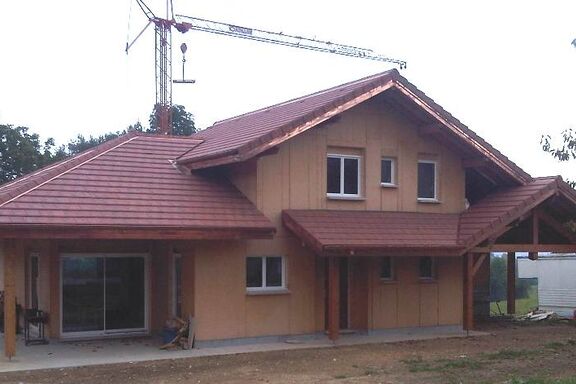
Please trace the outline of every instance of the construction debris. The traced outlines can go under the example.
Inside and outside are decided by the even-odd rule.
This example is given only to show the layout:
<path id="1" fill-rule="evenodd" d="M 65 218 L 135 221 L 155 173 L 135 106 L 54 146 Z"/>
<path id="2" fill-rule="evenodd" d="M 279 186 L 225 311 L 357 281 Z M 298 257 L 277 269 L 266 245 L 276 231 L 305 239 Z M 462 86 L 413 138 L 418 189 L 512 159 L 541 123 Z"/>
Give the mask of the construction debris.
<path id="1" fill-rule="evenodd" d="M 550 311 L 535 310 L 535 311 L 530 312 L 525 315 L 518 318 L 519 320 L 530 321 L 540 321 L 548 319 L 556 319 L 560 317 L 554 312 Z"/>
<path id="2" fill-rule="evenodd" d="M 188 322 L 178 317 L 174 317 L 166 322 L 166 328 L 174 328 L 178 329 L 174 338 L 170 342 L 165 344 L 160 347 L 160 349 L 165 350 L 177 348 L 186 349 L 184 350 L 192 349 L 194 346 L 195 333 L 194 332 L 194 318 L 189 316 Z"/>

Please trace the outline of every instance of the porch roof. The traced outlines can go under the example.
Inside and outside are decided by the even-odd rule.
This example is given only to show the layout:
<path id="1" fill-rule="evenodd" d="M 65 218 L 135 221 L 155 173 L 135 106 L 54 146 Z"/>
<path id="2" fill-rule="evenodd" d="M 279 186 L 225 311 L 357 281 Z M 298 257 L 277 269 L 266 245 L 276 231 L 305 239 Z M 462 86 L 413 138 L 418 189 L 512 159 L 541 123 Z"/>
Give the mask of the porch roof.
<path id="1" fill-rule="evenodd" d="M 576 244 L 576 237 L 562 226 L 561 221 L 576 216 L 576 193 L 559 177 L 537 178 L 526 185 L 504 189 L 491 194 L 460 214 L 404 212 L 320 210 L 285 210 L 282 217 L 284 225 L 317 253 L 324 256 L 339 255 L 409 255 L 452 256 L 461 255 L 473 248 L 488 242 L 492 244 L 505 233 L 514 228 L 516 224 L 527 219 L 538 208 L 538 220 L 543 219 L 552 231 L 561 236 L 566 244 Z M 555 210 L 559 207 L 567 215 L 561 218 Z M 549 244 L 551 250 L 555 249 L 553 244 Z M 533 242 L 531 238 L 524 242 Z"/>
<path id="2" fill-rule="evenodd" d="M 188 137 L 171 137 L 131 133 L 4 185 L 0 189 L 0 237 L 37 237 L 146 238 L 175 239 L 206 238 L 271 237 L 274 231 L 272 223 L 243 195 L 230 183 L 221 177 L 182 170 L 170 160 L 201 142 Z"/>
<path id="3" fill-rule="evenodd" d="M 463 248 L 457 241 L 459 214 L 441 214 L 405 212 L 319 210 L 284 210 L 283 215 L 283 222 L 288 228 L 319 254 L 324 255 L 353 254 L 358 256 L 391 254 L 398 255 L 436 255 L 454 256 L 460 254 Z"/>

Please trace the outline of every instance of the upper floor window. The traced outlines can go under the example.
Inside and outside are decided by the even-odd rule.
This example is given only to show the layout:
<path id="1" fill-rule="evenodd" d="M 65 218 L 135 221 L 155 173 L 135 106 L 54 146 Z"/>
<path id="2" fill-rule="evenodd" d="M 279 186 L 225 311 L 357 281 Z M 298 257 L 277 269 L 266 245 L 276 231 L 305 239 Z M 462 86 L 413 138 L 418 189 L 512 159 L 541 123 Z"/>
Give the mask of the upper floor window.
<path id="1" fill-rule="evenodd" d="M 418 200 L 425 201 L 437 201 L 437 163 L 433 161 L 422 160 L 418 162 Z"/>
<path id="2" fill-rule="evenodd" d="M 272 290 L 285 288 L 284 258 L 280 256 L 267 256 L 263 257 L 246 257 L 246 286 L 248 291 Z"/>
<path id="3" fill-rule="evenodd" d="M 381 158 L 381 185 L 386 186 L 396 186 L 396 168 L 395 159 L 391 158 Z"/>
<path id="4" fill-rule="evenodd" d="M 327 192 L 328 196 L 341 197 L 360 197 L 360 156 L 329 154 L 327 158 Z"/>

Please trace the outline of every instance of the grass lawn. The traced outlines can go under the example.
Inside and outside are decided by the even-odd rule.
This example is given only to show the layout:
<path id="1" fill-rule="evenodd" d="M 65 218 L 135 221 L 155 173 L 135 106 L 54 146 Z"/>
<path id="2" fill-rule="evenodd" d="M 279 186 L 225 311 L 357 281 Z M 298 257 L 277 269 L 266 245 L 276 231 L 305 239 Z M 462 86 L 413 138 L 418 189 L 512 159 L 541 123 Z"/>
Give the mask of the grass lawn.
<path id="1" fill-rule="evenodd" d="M 529 293 L 528 297 L 516 299 L 516 314 L 525 314 L 536 308 L 538 304 L 537 286 L 531 286 L 529 289 Z M 507 306 L 507 300 L 502 300 L 504 301 L 492 302 L 490 304 L 490 311 L 492 315 L 499 315 L 500 311 L 504 314 L 506 314 Z M 497 310 L 499 305 L 500 310 L 501 311 Z"/>

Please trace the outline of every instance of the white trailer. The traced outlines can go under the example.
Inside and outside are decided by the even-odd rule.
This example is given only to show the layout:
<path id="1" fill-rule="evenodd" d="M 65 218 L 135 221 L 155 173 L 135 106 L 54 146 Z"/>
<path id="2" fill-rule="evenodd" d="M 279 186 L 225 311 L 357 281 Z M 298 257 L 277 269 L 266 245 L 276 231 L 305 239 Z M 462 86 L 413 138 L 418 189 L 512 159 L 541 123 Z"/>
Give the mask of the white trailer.
<path id="1" fill-rule="evenodd" d="M 576 311 L 576 255 L 572 254 L 552 254 L 548 255 L 540 255 L 537 260 L 530 260 L 526 257 L 520 256 L 517 261 L 518 265 L 518 278 L 538 278 L 538 295 L 539 309 L 547 311 L 552 311 L 564 317 L 574 317 L 574 311 Z"/>

